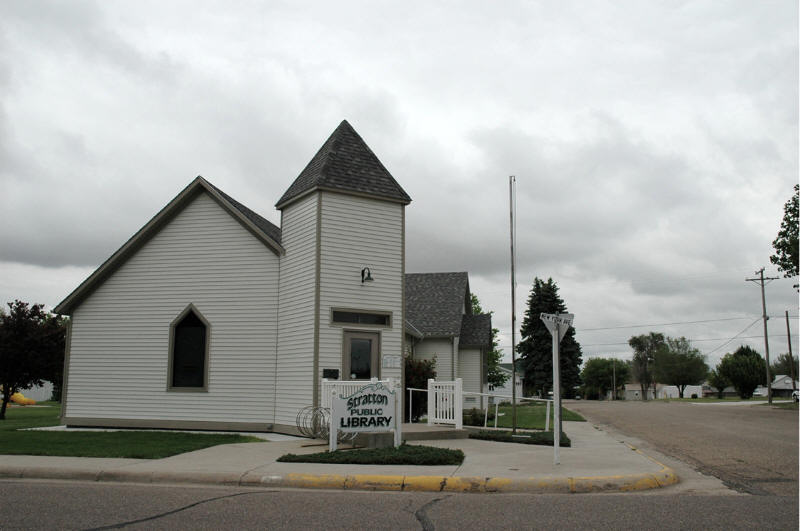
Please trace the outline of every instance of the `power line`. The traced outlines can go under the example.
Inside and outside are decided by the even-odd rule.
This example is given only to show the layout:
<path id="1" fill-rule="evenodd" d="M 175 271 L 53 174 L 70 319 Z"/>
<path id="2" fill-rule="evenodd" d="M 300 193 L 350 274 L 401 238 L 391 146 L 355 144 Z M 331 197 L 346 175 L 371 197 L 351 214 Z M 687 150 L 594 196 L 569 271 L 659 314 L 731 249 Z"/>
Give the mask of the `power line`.
<path id="1" fill-rule="evenodd" d="M 752 319 L 752 315 L 747 317 L 724 318 L 718 319 L 713 319 L 681 322 L 659 323 L 653 324 L 627 325 L 610 327 L 590 328 L 584 328 L 576 329 L 576 332 L 590 331 L 611 330 L 615 329 L 638 328 L 663 326 L 667 326 L 685 324 L 692 324 L 714 322 L 731 321 L 735 320 Z"/>
<path id="2" fill-rule="evenodd" d="M 738 337 L 749 329 L 759 321 L 759 319 L 756 319 L 736 335 L 726 341 L 708 353 L 708 355 L 712 354 Z"/>
<path id="3" fill-rule="evenodd" d="M 691 342 L 719 341 L 722 340 L 731 341 L 738 338 L 741 339 L 746 339 L 763 338 L 763 335 L 755 335 L 753 336 L 737 336 L 730 338 L 712 338 L 692 339 L 686 338 Z M 619 342 L 621 343 L 604 343 L 598 344 L 580 345 L 583 347 L 614 346 L 624 345 L 628 345 L 628 343 Z M 786 337 L 786 334 L 770 334 L 770 337 Z M 722 347 L 718 347 L 716 350 Z M 753 325 L 751 324 L 748 328 Z"/>

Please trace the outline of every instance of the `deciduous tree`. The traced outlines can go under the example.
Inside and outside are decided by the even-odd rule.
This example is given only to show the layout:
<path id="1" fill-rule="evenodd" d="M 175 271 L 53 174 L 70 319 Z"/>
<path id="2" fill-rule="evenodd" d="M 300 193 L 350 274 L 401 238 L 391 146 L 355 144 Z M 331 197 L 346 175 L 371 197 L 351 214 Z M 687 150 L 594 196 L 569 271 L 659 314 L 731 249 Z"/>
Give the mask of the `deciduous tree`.
<path id="1" fill-rule="evenodd" d="M 57 380 L 53 385 L 60 384 L 60 376 L 63 365 L 65 341 L 65 327 L 62 320 L 45 312 L 41 304 L 30 304 L 17 300 L 8 304 L 9 309 L 8 313 L 0 310 L 0 383 L 3 393 L 2 402 L 0 406 L 0 419 L 5 419 L 5 414 L 10 397 L 17 392 L 35 385 L 42 385 L 45 380 Z"/>
<path id="2" fill-rule="evenodd" d="M 717 369 L 714 369 L 709 372 L 708 383 L 712 388 L 716 389 L 718 398 L 722 399 L 724 395 L 724 389 L 731 386 L 731 382 L 721 374 Z"/>
<path id="3" fill-rule="evenodd" d="M 775 250 L 775 254 L 770 257 L 770 261 L 777 266 L 779 270 L 784 272 L 784 277 L 792 277 L 798 275 L 798 238 L 799 206 L 798 201 L 800 190 L 800 185 L 794 184 L 794 193 L 784 206 L 784 215 L 778 235 L 772 244 Z"/>
<path id="4" fill-rule="evenodd" d="M 556 283 L 550 278 L 545 282 L 536 276 L 528 300 L 528 304 L 521 330 L 521 340 L 517 348 L 520 358 L 519 362 L 524 371 L 525 395 L 540 393 L 545 397 L 552 388 L 552 337 L 540 317 L 541 313 L 561 314 L 567 312 L 567 307 L 559 295 Z M 581 383 L 579 370 L 582 355 L 580 345 L 575 339 L 575 329 L 570 327 L 560 344 L 560 366 L 561 386 L 564 398 L 574 397 L 574 391 Z"/>
<path id="5" fill-rule="evenodd" d="M 667 347 L 664 334 L 651 332 L 647 335 L 632 336 L 628 342 L 634 352 L 631 368 L 632 368 L 632 376 L 639 382 L 642 393 L 642 400 L 647 400 L 647 391 L 652 384 L 655 391 L 655 380 L 654 365 L 656 354 Z"/>
<path id="6" fill-rule="evenodd" d="M 603 398 L 609 390 L 613 390 L 615 383 L 617 390 L 623 387 L 629 376 L 629 368 L 628 364 L 612 358 L 593 358 L 586 361 L 581 372 L 581 378 L 583 382 L 584 396 L 589 399 Z"/>
<path id="7" fill-rule="evenodd" d="M 661 383 L 668 385 L 675 385 L 678 389 L 680 399 L 684 397 L 684 392 L 687 385 L 699 385 L 705 380 L 709 369 L 704 357 L 698 349 L 692 347 L 686 337 L 674 338 L 666 337 L 666 348 L 659 349 L 655 355 L 655 379 Z"/>
<path id="8" fill-rule="evenodd" d="M 766 385 L 766 362 L 757 351 L 748 346 L 740 346 L 733 354 L 729 353 L 724 356 L 717 367 L 717 371 L 730 382 L 742 399 L 749 399 L 758 385 Z"/>

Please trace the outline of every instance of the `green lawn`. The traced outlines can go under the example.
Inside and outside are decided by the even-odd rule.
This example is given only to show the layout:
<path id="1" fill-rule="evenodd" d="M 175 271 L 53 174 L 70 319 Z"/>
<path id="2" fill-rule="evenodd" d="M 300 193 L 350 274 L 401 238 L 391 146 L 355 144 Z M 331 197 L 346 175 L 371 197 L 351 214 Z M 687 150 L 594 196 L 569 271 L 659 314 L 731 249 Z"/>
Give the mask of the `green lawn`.
<path id="1" fill-rule="evenodd" d="M 546 406 L 541 402 L 537 402 L 530 405 L 519 405 L 517 408 L 517 427 L 527 429 L 539 429 L 544 430 L 545 426 Z M 505 428 L 512 428 L 512 407 L 510 406 L 500 406 L 497 411 L 503 415 L 499 416 L 497 426 Z M 562 408 L 562 420 L 569 421 L 586 421 L 583 417 L 576 413 L 565 408 Z M 551 417 L 550 426 L 551 431 L 553 426 L 554 408 L 551 407 L 550 416 Z M 494 420 L 487 422 L 487 426 L 494 427 Z M 489 411 L 493 414 L 494 408 L 490 407 Z"/>
<path id="2" fill-rule="evenodd" d="M 51 405 L 43 407 L 10 407 L 6 412 L 6 420 L 0 420 L 0 454 L 13 455 L 38 455 L 92 457 L 118 457 L 156 459 L 222 444 L 253 442 L 265 442 L 258 438 L 233 434 L 205 434 L 153 431 L 135 431 L 129 430 L 110 432 L 18 431 L 22 428 L 53 426 L 59 424 L 60 405 Z"/>

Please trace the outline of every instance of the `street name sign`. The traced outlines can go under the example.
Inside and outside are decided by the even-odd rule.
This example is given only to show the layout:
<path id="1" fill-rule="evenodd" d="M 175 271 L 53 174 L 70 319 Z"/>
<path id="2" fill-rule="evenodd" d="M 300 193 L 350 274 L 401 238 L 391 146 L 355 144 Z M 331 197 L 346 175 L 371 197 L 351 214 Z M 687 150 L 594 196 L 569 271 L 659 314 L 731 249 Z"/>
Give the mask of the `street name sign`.
<path id="1" fill-rule="evenodd" d="M 541 313 L 540 318 L 543 322 L 552 336 L 553 368 L 554 433 L 553 431 L 554 447 L 554 464 L 560 464 L 560 458 L 559 453 L 561 429 L 560 365 L 559 345 L 564 336 L 573 323 L 574 314 L 555 314 Z"/>
<path id="2" fill-rule="evenodd" d="M 569 328 L 572 324 L 574 318 L 574 314 L 555 314 L 541 313 L 540 318 L 552 335 L 558 328 L 559 341 L 561 341 Z"/>

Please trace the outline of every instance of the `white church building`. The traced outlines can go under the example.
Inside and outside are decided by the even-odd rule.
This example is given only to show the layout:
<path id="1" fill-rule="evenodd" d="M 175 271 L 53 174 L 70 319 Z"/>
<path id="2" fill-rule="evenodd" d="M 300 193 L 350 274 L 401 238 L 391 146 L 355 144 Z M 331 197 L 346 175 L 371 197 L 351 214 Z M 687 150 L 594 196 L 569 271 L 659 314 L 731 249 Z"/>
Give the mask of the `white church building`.
<path id="1" fill-rule="evenodd" d="M 436 353 L 442 380 L 465 376 L 465 390 L 481 391 L 485 382 L 486 352 L 490 346 L 491 317 L 471 315 L 465 274 L 455 274 L 457 316 L 448 314 L 438 329 L 437 289 L 429 289 L 430 303 L 426 303 L 425 282 L 436 282 L 436 276 L 414 277 L 405 273 L 405 208 L 412 200 L 350 125 L 344 120 L 276 203 L 282 222 L 278 227 L 198 176 L 54 309 L 70 317 L 63 388 L 62 421 L 69 426 L 97 426 L 295 432 L 297 412 L 307 405 L 320 405 L 321 379 L 403 378 L 403 355 Z M 406 284 L 410 280 L 415 286 L 413 305 L 418 324 L 407 317 Z"/>

